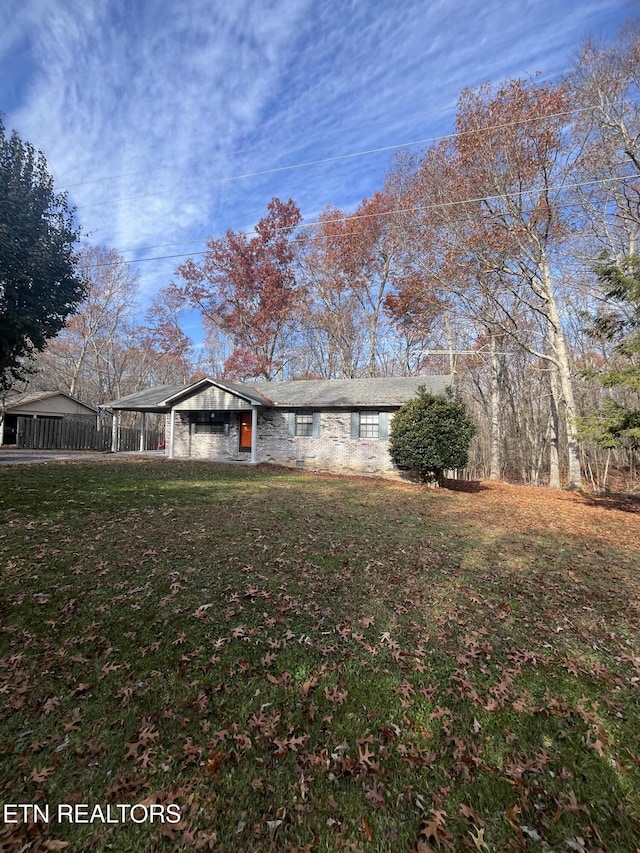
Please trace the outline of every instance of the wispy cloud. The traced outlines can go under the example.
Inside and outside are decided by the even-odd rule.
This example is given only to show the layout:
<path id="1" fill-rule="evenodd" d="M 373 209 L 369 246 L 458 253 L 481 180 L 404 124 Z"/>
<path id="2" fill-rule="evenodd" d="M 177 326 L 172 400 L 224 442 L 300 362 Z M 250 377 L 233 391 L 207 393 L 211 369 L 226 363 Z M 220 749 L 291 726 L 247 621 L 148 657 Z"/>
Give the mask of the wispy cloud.
<path id="1" fill-rule="evenodd" d="M 273 195 L 295 198 L 308 218 L 328 204 L 350 209 L 381 185 L 390 152 L 344 156 L 398 145 L 450 130 L 456 100 L 462 87 L 538 71 L 552 77 L 565 69 L 571 54 L 588 34 L 611 33 L 631 10 L 623 0 L 584 0 L 566 3 L 549 0 L 486 4 L 485 0 L 395 0 L 330 0 L 320 3 L 309 0 L 187 0 L 169 5 L 161 0 L 87 2 L 83 0 L 23 0 L 0 25 L 0 107 L 6 111 L 8 124 L 45 151 L 58 186 L 68 188 L 90 239 L 139 257 L 150 246 L 165 246 L 159 255 L 202 250 L 206 236 L 255 224 Z M 171 280 L 176 261 L 140 265 L 140 275 L 148 292 Z"/>

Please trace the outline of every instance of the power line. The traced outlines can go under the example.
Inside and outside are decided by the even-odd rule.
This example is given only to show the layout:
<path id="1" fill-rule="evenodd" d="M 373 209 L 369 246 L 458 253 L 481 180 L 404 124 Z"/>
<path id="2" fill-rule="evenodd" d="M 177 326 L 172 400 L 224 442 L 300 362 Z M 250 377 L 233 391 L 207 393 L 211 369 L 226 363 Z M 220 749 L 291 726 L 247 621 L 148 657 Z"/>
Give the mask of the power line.
<path id="1" fill-rule="evenodd" d="M 270 175 L 331 163 L 398 150 L 415 146 L 456 139 L 467 135 L 476 134 L 492 130 L 503 130 L 520 125 L 573 115 L 582 112 L 596 110 L 597 106 L 578 108 L 491 125 L 480 126 L 469 130 L 428 137 L 410 141 L 307 161 L 214 179 L 210 184 L 222 184 L 245 179 Z M 82 205 L 77 210 L 81 210 L 146 198 L 174 192 L 174 187 L 105 201 Z M 103 181 L 96 178 L 96 182 Z M 70 185 L 79 186 L 84 184 Z M 132 176 L 138 173 L 131 173 Z"/>
<path id="2" fill-rule="evenodd" d="M 406 120 L 451 111 L 451 106 L 442 108 L 408 114 L 394 118 L 382 120 L 375 122 L 313 134 L 304 135 L 283 141 L 287 145 L 296 145 L 300 143 L 358 131 L 401 122 Z M 62 187 L 61 192 L 81 186 L 97 183 L 118 180 L 123 178 L 163 171 L 173 168 L 175 164 L 167 165 L 134 171 L 113 176 L 108 176 L 79 182 Z M 262 150 L 271 150 L 282 146 L 283 142 L 274 142 L 268 145 L 262 144 L 223 153 L 222 156 L 230 157 Z M 202 162 L 202 158 L 190 158 L 181 162 L 186 164 Z M 215 155 L 203 159 L 208 160 L 215 159 Z"/>
<path id="3" fill-rule="evenodd" d="M 525 196 L 535 190 L 526 189 L 508 193 L 449 201 L 424 205 L 418 205 L 367 214 L 351 214 L 331 219 L 298 225 L 294 230 L 308 229 L 324 225 L 351 222 L 360 220 L 412 213 L 416 213 L 471 204 L 503 200 Z M 94 265 L 92 268 L 126 265 L 152 261 L 195 257 L 207 254 L 208 250 L 187 253 L 117 261 Z M 617 178 L 613 177 L 558 185 L 544 188 L 547 191 L 577 189 L 581 187 L 630 180 L 637 180 L 637 176 L 630 176 Z M 358 236 L 357 232 L 346 232 L 341 234 L 325 235 L 334 239 L 347 237 Z M 502 216 L 504 211 L 493 213 L 494 217 Z M 569 207 L 572 205 L 561 205 L 561 207 Z M 177 243 L 164 245 L 181 245 Z M 187 242 L 200 242 L 195 240 Z"/>

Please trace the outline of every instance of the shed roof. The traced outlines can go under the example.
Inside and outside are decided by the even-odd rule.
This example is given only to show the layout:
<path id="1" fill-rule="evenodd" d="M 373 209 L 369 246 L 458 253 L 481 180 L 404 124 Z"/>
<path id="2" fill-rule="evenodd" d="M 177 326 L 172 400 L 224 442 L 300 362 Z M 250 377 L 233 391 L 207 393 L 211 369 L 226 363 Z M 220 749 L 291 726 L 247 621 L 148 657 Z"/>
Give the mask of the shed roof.
<path id="1" fill-rule="evenodd" d="M 100 408 L 114 410 L 167 412 L 179 401 L 197 393 L 208 384 L 217 386 L 247 400 L 255 405 L 264 407 L 311 408 L 398 407 L 416 395 L 419 386 L 434 394 L 442 394 L 451 384 L 451 377 L 447 375 L 426 376 L 320 380 L 299 380 L 283 382 L 237 383 L 207 378 L 186 386 L 161 386 L 132 394 L 120 399 L 102 404 Z"/>
<path id="2" fill-rule="evenodd" d="M 92 413 L 96 412 L 96 408 L 81 401 L 69 394 L 65 392 L 57 390 L 52 391 L 28 391 L 10 395 L 5 398 L 5 411 L 10 413 L 34 403 L 43 401 L 57 397 L 61 397 L 71 401 L 78 406 L 83 407 Z"/>

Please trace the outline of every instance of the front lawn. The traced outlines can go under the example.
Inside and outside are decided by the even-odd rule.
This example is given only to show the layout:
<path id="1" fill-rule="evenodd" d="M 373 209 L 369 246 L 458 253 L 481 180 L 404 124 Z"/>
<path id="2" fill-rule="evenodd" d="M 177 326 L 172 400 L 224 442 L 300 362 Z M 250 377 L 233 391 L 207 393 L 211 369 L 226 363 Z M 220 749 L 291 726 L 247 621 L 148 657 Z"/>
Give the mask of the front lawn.
<path id="1" fill-rule="evenodd" d="M 2 572 L 0 647 L 0 851 L 268 851 L 638 851 L 640 845 L 640 505 L 527 488 L 482 483 L 465 492 L 272 469 L 144 460 L 6 467 L 0 471 L 0 565 Z"/>

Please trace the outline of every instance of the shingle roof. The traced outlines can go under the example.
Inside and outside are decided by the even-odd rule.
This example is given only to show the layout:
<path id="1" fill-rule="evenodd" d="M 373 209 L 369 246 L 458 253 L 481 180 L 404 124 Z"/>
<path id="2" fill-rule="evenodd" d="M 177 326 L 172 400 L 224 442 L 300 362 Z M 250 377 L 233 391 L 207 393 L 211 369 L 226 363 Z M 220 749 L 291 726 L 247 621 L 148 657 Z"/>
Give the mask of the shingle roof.
<path id="1" fill-rule="evenodd" d="M 372 406 L 398 406 L 415 396 L 419 387 L 424 385 L 430 393 L 441 394 L 451 383 L 450 376 L 418 376 L 411 377 L 373 378 L 325 380 L 301 380 L 286 382 L 273 382 L 257 383 L 251 386 L 261 395 L 268 398 L 277 406 L 322 408 Z"/>
<path id="2" fill-rule="evenodd" d="M 136 411 L 168 411 L 170 407 L 169 401 L 198 391 L 206 383 L 216 384 L 263 406 L 304 408 L 398 407 L 414 396 L 422 385 L 431 393 L 442 394 L 451 383 L 451 377 L 446 375 L 356 379 L 318 380 L 300 380 L 284 382 L 234 383 L 223 380 L 206 379 L 189 386 L 162 386 L 145 390 L 114 401 L 102 404 L 101 408 Z"/>
<path id="3" fill-rule="evenodd" d="M 214 380 L 209 378 L 205 378 L 189 386 L 184 386 L 165 400 L 168 405 L 173 405 L 181 399 L 186 399 L 199 391 L 208 385 L 214 384 L 231 392 L 256 404 L 266 406 L 270 405 L 271 400 L 255 390 L 255 385 L 235 383 L 229 382 L 225 380 Z M 265 383 L 268 385 L 275 383 Z"/>
<path id="4" fill-rule="evenodd" d="M 150 411 L 163 412 L 169 409 L 164 403 L 165 400 L 185 388 L 185 385 L 173 385 L 171 386 L 158 386 L 134 393 L 119 399 L 101 404 L 100 408 L 133 411 Z"/>
<path id="5" fill-rule="evenodd" d="M 34 402 L 58 396 L 62 396 L 75 402 L 95 412 L 95 408 L 62 391 L 28 391 L 7 396 L 5 400 L 5 409 L 8 411 L 13 408 L 26 405 Z"/>

